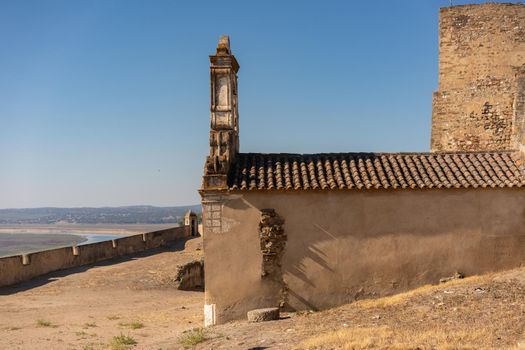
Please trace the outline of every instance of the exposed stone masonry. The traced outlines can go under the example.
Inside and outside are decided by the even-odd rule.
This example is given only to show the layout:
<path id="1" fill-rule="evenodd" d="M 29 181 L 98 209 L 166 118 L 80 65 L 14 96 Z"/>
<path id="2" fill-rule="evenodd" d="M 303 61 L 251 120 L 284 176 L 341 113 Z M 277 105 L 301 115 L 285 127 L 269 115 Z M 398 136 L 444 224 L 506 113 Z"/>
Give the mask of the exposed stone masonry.
<path id="1" fill-rule="evenodd" d="M 489 4 L 457 6 L 441 9 L 439 35 L 439 86 L 433 97 L 432 135 L 431 144 L 432 151 L 475 151 L 506 150 L 519 148 L 518 140 L 522 137 L 516 137 L 514 133 L 519 130 L 512 125 L 518 121 L 515 106 L 516 95 L 520 93 L 517 80 L 519 68 L 525 63 L 525 6 L 521 4 Z"/>
<path id="2" fill-rule="evenodd" d="M 462 138 L 453 139 L 459 149 L 464 150 L 475 151 L 483 147 L 483 143 L 484 139 L 491 139 L 495 148 L 501 148 L 496 145 L 504 145 L 503 149 L 508 148 L 509 147 L 505 146 L 509 144 L 511 136 L 511 119 L 501 114 L 499 110 L 494 108 L 489 102 L 485 102 L 480 113 L 472 111 L 467 120 L 467 124 L 476 132 L 474 133 L 465 132 Z"/>
<path id="3" fill-rule="evenodd" d="M 198 260 L 194 260 L 190 262 L 178 267 L 178 271 L 174 281 L 177 289 L 182 290 L 204 290 L 204 262 L 203 258 Z"/>
<path id="4" fill-rule="evenodd" d="M 280 306 L 282 307 L 286 303 L 287 297 L 287 288 L 283 278 L 281 267 L 281 259 L 285 248 L 287 237 L 284 231 L 284 220 L 276 213 L 274 209 L 261 209 L 261 220 L 259 224 L 259 234 L 261 251 L 263 255 L 262 267 L 262 271 L 261 275 L 263 279 L 268 279 L 278 283 L 281 287 L 280 294 Z"/>
<path id="5" fill-rule="evenodd" d="M 521 152 L 525 153 L 525 88 L 525 63 L 522 67 L 517 70 L 516 77 L 516 94 L 514 103 L 515 117 L 513 128 L 513 142 Z"/>

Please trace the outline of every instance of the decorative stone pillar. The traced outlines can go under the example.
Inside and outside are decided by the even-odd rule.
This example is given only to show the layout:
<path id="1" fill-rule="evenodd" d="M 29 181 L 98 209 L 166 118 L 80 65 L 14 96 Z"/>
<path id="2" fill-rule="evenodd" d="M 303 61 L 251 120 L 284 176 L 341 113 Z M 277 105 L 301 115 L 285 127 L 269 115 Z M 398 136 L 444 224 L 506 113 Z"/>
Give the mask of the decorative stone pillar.
<path id="1" fill-rule="evenodd" d="M 230 42 L 228 36 L 222 36 L 218 44 L 215 55 L 210 55 L 210 81 L 211 94 L 210 117 L 210 151 L 206 161 L 205 172 L 203 182 L 203 189 L 223 189 L 227 188 L 227 174 L 234 159 L 239 150 L 238 106 L 237 87 L 237 73 L 239 69 L 239 65 L 230 50 Z"/>

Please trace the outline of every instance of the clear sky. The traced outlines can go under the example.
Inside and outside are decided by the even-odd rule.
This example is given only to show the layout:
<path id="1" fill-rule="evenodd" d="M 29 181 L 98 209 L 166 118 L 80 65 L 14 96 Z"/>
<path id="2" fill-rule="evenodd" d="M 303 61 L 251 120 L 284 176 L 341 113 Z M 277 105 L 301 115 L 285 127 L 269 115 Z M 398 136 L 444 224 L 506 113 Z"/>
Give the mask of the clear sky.
<path id="1" fill-rule="evenodd" d="M 425 151 L 429 149 L 432 92 L 437 88 L 438 7 L 448 6 L 448 0 L 307 1 L 303 0 L 253 1 L 89 0 L 0 0 L 0 208 L 54 206 L 107 206 L 145 204 L 168 206 L 197 203 L 204 159 L 208 151 L 209 112 L 209 54 L 213 53 L 220 34 L 230 34 L 232 49 L 240 64 L 239 82 L 240 136 L 242 152 L 294 152 L 299 153 L 365 151 Z M 453 1 L 457 4 L 473 3 L 469 1 Z"/>

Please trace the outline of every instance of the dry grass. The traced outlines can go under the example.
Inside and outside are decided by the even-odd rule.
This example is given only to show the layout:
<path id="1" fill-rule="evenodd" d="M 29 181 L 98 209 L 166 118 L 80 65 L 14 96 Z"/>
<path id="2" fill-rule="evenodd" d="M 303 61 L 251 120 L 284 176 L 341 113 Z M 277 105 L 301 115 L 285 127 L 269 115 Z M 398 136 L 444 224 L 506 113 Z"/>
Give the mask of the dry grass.
<path id="1" fill-rule="evenodd" d="M 468 283 L 480 283 L 489 281 L 492 277 L 492 273 L 487 275 L 467 277 L 468 278 L 452 280 L 444 284 L 432 285 L 426 285 L 410 291 L 383 298 L 360 300 L 354 303 L 355 306 L 365 308 L 382 308 L 402 303 L 413 297 L 433 292 L 444 288 L 445 287 L 451 287 Z"/>
<path id="2" fill-rule="evenodd" d="M 130 348 L 132 346 L 137 344 L 137 341 L 129 335 L 125 335 L 121 333 L 119 336 L 114 336 L 111 341 L 109 345 L 111 350 L 126 350 Z"/>
<path id="3" fill-rule="evenodd" d="M 296 349 L 332 349 L 349 350 L 372 349 L 418 349 L 422 350 L 429 349 L 440 349 L 444 350 L 451 349 L 492 349 L 491 345 L 481 346 L 478 344 L 484 344 L 487 336 L 487 330 L 481 329 L 465 331 L 461 330 L 456 331 L 436 329 L 431 331 L 415 332 L 402 329 L 392 329 L 388 327 L 378 327 L 376 328 L 355 328 L 343 329 L 327 333 L 307 339 L 300 344 Z"/>
<path id="4" fill-rule="evenodd" d="M 87 333 L 83 331 L 77 331 L 79 332 L 75 332 L 75 335 L 80 338 L 83 339 L 88 336 L 88 333 Z"/>
<path id="5" fill-rule="evenodd" d="M 37 326 L 39 327 L 43 327 L 54 328 L 58 327 L 57 325 L 53 324 L 49 321 L 44 319 L 38 319 L 36 322 Z"/>
<path id="6" fill-rule="evenodd" d="M 119 326 L 122 327 L 133 329 L 139 329 L 144 328 L 144 324 L 140 322 L 136 321 L 135 321 L 128 323 L 121 322 L 120 321 Z"/>
<path id="7" fill-rule="evenodd" d="M 178 342 L 185 348 L 190 348 L 194 346 L 207 340 L 209 339 L 202 328 L 197 328 L 189 331 L 184 332 L 178 339 Z"/>

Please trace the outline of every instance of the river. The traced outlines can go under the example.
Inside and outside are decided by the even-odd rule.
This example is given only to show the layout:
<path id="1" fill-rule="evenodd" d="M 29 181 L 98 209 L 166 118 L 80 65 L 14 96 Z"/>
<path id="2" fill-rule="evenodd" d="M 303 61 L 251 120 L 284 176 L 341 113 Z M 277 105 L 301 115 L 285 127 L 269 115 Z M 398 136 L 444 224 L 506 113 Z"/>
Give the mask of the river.
<path id="1" fill-rule="evenodd" d="M 0 257 L 16 255 L 51 249 L 75 245 L 81 245 L 121 238 L 127 236 L 123 234 L 100 234 L 80 232 L 41 233 L 34 233 L 28 232 L 20 233 L 0 232 Z"/>

